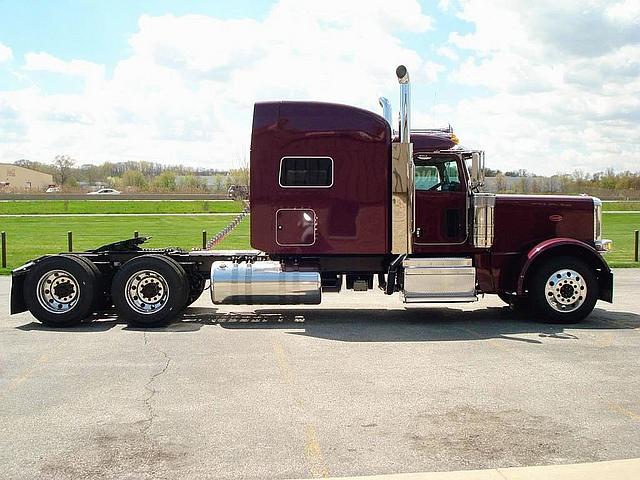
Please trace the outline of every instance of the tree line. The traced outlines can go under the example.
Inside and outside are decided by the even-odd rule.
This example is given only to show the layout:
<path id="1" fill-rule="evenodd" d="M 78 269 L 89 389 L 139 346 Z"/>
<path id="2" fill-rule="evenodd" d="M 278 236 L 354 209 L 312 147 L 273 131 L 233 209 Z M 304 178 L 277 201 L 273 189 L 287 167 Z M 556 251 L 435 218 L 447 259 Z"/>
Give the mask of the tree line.
<path id="1" fill-rule="evenodd" d="M 131 191 L 173 192 L 177 191 L 194 192 L 226 192 L 230 185 L 249 185 L 249 167 L 246 155 L 240 155 L 236 160 L 237 168 L 226 170 L 211 168 L 197 168 L 180 165 L 164 165 L 159 163 L 142 161 L 108 162 L 99 165 L 87 164 L 78 165 L 74 159 L 67 155 L 57 155 L 52 163 L 45 163 L 28 160 L 18 160 L 13 164 L 53 175 L 58 185 L 69 191 L 98 186 L 104 186 Z M 577 170 L 569 174 L 565 173 L 548 176 L 540 176 L 523 169 L 506 171 L 486 169 L 486 190 L 501 193 L 587 193 L 597 195 L 640 198 L 640 172 L 623 171 L 616 173 L 612 167 L 602 171 L 591 173 Z"/>
<path id="2" fill-rule="evenodd" d="M 570 174 L 563 173 L 550 176 L 540 176 L 521 170 L 508 172 L 494 171 L 487 171 L 487 177 L 492 180 L 486 183 L 499 193 L 580 193 L 597 194 L 602 191 L 605 195 L 608 192 L 617 194 L 609 196 L 640 198 L 640 172 L 633 172 L 629 171 L 617 172 L 611 167 L 603 171 L 591 173 L 577 170 Z"/>
<path id="3" fill-rule="evenodd" d="M 15 165 L 53 175 L 57 185 L 66 190 L 71 191 L 103 186 L 137 192 L 149 191 L 154 192 L 226 192 L 230 185 L 248 185 L 248 163 L 242 159 L 238 168 L 223 170 L 211 168 L 197 168 L 181 165 L 164 165 L 159 163 L 142 161 L 108 162 L 99 165 L 89 164 L 78 165 L 77 161 L 68 155 L 57 155 L 51 164 L 23 159 L 14 162 Z"/>

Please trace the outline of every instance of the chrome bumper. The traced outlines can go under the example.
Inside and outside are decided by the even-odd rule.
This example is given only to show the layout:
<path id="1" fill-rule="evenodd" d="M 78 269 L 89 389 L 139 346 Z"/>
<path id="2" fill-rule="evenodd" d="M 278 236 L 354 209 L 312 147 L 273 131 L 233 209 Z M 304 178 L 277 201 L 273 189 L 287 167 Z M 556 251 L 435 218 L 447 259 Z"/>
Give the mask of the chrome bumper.
<path id="1" fill-rule="evenodd" d="M 600 240 L 595 241 L 595 249 L 599 252 L 603 254 L 607 253 L 612 250 L 613 246 L 613 244 L 612 240 L 604 239 Z"/>

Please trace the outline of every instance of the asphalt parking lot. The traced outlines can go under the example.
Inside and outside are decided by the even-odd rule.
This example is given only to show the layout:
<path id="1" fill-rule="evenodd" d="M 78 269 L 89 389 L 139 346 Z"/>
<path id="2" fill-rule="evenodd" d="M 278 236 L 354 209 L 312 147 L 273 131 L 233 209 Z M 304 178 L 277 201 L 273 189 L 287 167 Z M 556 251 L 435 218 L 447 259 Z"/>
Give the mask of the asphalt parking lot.
<path id="1" fill-rule="evenodd" d="M 327 294 L 323 307 L 260 308 L 248 307 L 215 308 L 204 295 L 180 322 L 159 330 L 135 330 L 110 317 L 70 330 L 48 329 L 26 314 L 8 316 L 9 277 L 0 277 L 0 478 L 236 479 L 293 478 L 470 469 L 585 462 L 640 457 L 640 270 L 616 270 L 615 304 L 598 303 L 596 310 L 584 323 L 567 327 L 547 325 L 516 317 L 495 297 L 488 297 L 475 304 L 405 310 L 399 300 L 391 302 L 380 293 Z"/>

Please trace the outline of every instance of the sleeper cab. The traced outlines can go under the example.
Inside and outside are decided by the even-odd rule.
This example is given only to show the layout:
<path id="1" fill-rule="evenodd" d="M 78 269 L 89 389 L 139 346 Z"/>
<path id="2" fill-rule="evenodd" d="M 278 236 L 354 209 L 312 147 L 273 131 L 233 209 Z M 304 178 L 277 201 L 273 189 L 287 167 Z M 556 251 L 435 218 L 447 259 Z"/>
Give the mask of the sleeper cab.
<path id="1" fill-rule="evenodd" d="M 251 244 L 253 248 L 272 254 L 383 254 L 389 252 L 390 158 L 391 133 L 388 123 L 379 115 L 354 107 L 335 104 L 311 102 L 270 102 L 255 104 L 251 146 Z"/>

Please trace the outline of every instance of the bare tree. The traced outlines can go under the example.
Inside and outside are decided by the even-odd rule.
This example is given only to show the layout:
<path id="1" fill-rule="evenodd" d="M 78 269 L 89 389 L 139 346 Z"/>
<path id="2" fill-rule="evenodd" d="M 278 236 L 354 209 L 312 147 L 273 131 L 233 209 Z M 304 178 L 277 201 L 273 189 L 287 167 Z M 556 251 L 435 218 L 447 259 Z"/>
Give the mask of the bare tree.
<path id="1" fill-rule="evenodd" d="M 74 159 L 67 155 L 57 155 L 54 160 L 54 163 L 58 171 L 57 173 L 60 180 L 60 185 L 65 185 L 69 178 L 69 174 L 71 169 L 75 163 Z"/>
<path id="2" fill-rule="evenodd" d="M 229 176 L 230 182 L 236 185 L 241 185 L 247 187 L 249 186 L 249 160 L 245 150 L 239 150 L 236 154 L 234 160 L 234 167 L 229 172 Z"/>

